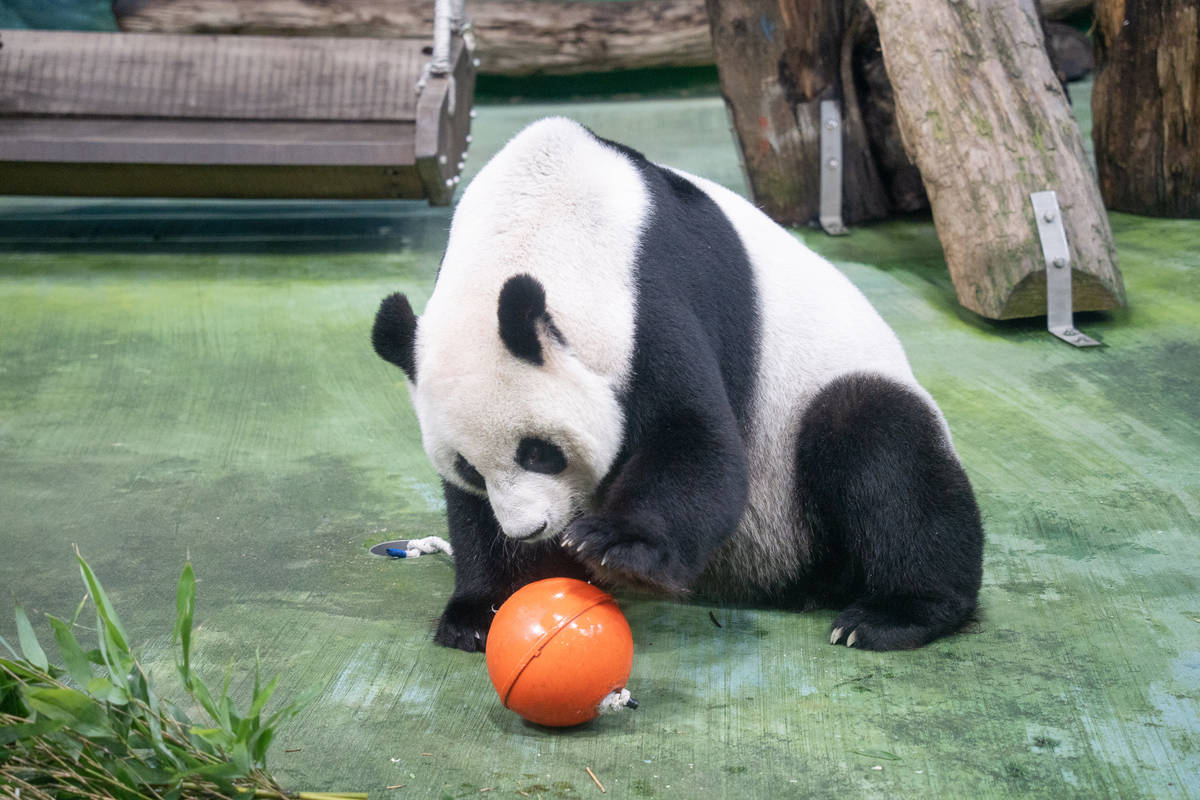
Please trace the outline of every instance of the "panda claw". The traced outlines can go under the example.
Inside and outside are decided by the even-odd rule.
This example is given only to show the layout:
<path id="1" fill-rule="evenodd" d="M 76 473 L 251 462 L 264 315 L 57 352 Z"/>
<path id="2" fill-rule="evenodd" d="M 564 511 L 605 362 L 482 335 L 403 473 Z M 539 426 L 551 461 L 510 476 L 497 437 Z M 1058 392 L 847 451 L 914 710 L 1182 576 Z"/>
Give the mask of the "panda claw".
<path id="1" fill-rule="evenodd" d="M 848 636 L 845 643 L 847 647 L 853 647 L 858 638 L 857 631 L 853 631 Z"/>
<path id="2" fill-rule="evenodd" d="M 839 627 L 833 629 L 830 639 L 830 644 L 834 645 L 838 644 L 842 636 L 843 632 L 843 628 Z"/>

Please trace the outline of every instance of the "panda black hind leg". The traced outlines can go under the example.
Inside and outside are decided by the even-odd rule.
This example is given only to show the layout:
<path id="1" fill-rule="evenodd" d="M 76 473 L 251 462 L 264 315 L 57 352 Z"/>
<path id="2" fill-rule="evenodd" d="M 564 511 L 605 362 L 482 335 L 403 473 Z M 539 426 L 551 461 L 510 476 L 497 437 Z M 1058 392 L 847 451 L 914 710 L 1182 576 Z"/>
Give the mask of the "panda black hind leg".
<path id="1" fill-rule="evenodd" d="M 855 374 L 837 378 L 822 390 L 804 412 L 797 443 L 797 487 L 802 512 L 813 533 L 813 579 L 829 586 L 834 595 L 849 603 L 834 620 L 831 642 L 872 650 L 911 649 L 958 630 L 974 616 L 981 579 L 983 533 L 978 508 L 967 477 L 952 450 L 938 416 L 926 400 L 897 382 L 875 375 Z"/>

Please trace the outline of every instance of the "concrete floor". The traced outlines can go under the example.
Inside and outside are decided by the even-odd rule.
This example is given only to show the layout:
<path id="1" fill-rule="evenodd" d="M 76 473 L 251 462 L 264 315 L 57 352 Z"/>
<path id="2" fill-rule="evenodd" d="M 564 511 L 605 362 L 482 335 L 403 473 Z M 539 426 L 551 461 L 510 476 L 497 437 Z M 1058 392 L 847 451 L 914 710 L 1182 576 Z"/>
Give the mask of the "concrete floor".
<path id="1" fill-rule="evenodd" d="M 291 789 L 369 790 L 373 797 L 599 797 L 589 766 L 614 797 L 1200 797 L 1200 228 L 1200 222 L 1112 216 L 1131 308 L 1079 320 L 1106 348 L 1077 351 L 1045 334 L 1038 321 L 990 324 L 956 307 L 932 224 L 922 220 L 888 222 L 834 240 L 806 230 L 797 234 L 838 263 L 897 329 L 919 377 L 942 405 L 980 500 L 988 533 L 981 623 L 972 631 L 912 653 L 874 654 L 827 645 L 831 612 L 804 614 L 624 599 L 637 646 L 631 685 L 642 707 L 571 731 L 530 726 L 498 705 L 480 657 L 434 647 L 428 634 L 452 586 L 452 566 L 444 555 L 392 562 L 366 553 L 375 541 L 443 532 L 443 509 L 398 372 L 372 354 L 367 333 L 379 298 L 402 289 L 421 307 L 430 292 L 449 213 L 408 203 L 282 204 L 0 199 L 0 608 L 23 600 L 49 639 L 40 611 L 69 616 L 83 592 L 70 547 L 76 542 L 107 586 L 146 662 L 166 687 L 175 685 L 171 644 L 175 581 L 189 554 L 199 579 L 194 663 L 215 682 L 233 660 L 236 690 L 247 692 L 255 653 L 288 695 L 315 681 L 323 692 L 275 741 L 270 765 Z M 654 157 L 741 189 L 741 179 L 720 100 L 709 98 L 641 103 L 479 107 L 470 167 L 475 168 L 525 121 L 550 113 L 568 114 Z M 12 615 L 2 613 L 0 632 L 11 639 Z"/>

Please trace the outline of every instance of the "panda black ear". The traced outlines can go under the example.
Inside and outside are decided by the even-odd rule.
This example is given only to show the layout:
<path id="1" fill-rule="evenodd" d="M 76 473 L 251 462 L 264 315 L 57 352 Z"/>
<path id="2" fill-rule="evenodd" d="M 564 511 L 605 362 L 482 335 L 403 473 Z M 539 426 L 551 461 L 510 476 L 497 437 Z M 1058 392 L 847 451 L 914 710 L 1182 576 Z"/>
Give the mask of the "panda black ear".
<path id="1" fill-rule="evenodd" d="M 376 315 L 372 331 L 372 343 L 377 354 L 383 359 L 400 367 L 406 374 L 410 381 L 416 382 L 415 351 L 415 336 L 417 319 L 405 295 L 398 293 L 394 293 L 383 300 Z"/>
<path id="2" fill-rule="evenodd" d="M 498 308 L 499 336 L 512 354 L 535 365 L 542 365 L 544 360 L 538 327 L 543 325 L 547 333 L 561 342 L 562 338 L 546 309 L 545 291 L 541 283 L 527 273 L 508 278 L 499 295 Z"/>

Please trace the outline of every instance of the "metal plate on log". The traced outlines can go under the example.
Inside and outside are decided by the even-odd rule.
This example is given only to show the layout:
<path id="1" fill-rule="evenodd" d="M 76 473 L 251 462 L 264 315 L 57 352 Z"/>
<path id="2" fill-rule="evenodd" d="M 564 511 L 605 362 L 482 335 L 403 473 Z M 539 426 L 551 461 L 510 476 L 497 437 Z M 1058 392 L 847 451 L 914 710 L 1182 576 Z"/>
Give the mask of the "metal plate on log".
<path id="1" fill-rule="evenodd" d="M 1072 285 L 1070 254 L 1061 213 L 1055 191 L 1031 192 L 1031 198 L 1046 267 L 1047 324 L 1048 330 L 1057 337 L 1077 347 L 1098 346 L 1100 342 L 1080 332 L 1073 324 Z"/>
<path id="2" fill-rule="evenodd" d="M 819 216 L 821 226 L 828 235 L 844 235 L 849 233 L 842 219 L 843 175 L 843 156 L 842 123 L 839 105 L 836 101 L 825 100 L 820 103 L 821 126 L 820 131 L 820 150 L 821 154 Z"/>

